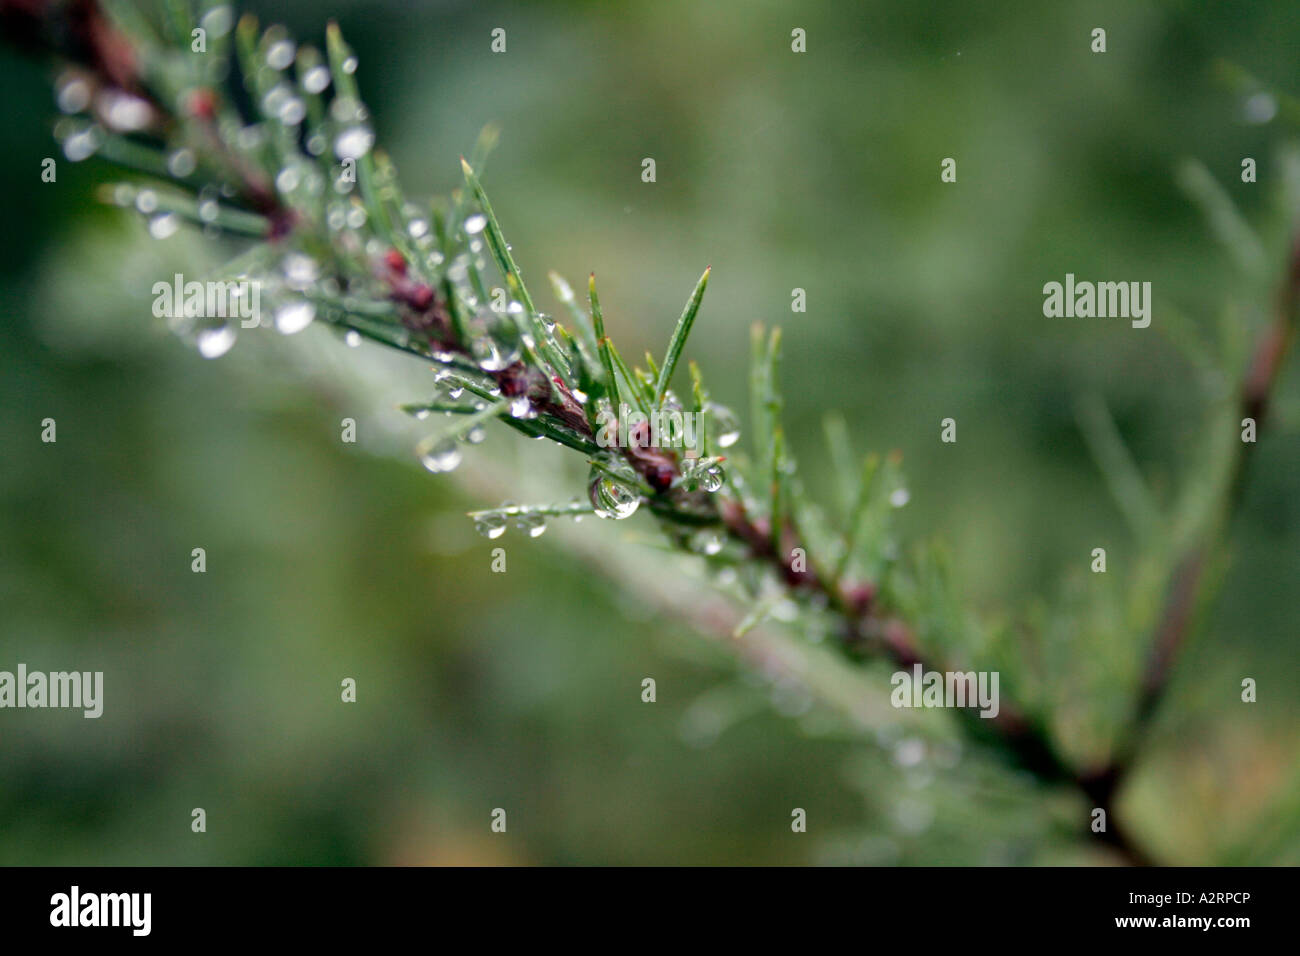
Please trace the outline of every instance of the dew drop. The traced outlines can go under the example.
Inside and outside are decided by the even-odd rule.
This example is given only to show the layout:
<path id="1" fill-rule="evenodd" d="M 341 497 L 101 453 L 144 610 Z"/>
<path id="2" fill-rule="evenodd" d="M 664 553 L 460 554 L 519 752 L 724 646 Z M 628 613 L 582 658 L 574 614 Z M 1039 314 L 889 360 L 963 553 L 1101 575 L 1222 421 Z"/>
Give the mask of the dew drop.
<path id="1" fill-rule="evenodd" d="M 302 77 L 302 86 L 308 93 L 318 94 L 324 91 L 329 84 L 331 79 L 328 68 L 322 65 L 318 65 L 309 69 Z"/>
<path id="2" fill-rule="evenodd" d="M 472 427 L 466 434 L 465 439 L 470 444 L 480 444 L 486 439 L 486 431 L 481 425 Z"/>
<path id="3" fill-rule="evenodd" d="M 444 473 L 454 470 L 462 461 L 462 452 L 454 439 L 441 437 L 431 437 L 423 440 L 417 447 L 417 454 L 424 467 L 432 473 Z"/>
<path id="4" fill-rule="evenodd" d="M 342 65 L 343 72 L 350 75 L 355 73 L 358 66 L 358 62 L 356 56 L 350 56 L 345 59 Z"/>
<path id="5" fill-rule="evenodd" d="M 99 111 L 107 125 L 116 130 L 123 132 L 132 132 L 140 130 L 149 125 L 154 112 L 147 101 L 133 94 L 116 89 L 109 89 L 100 94 Z"/>
<path id="6" fill-rule="evenodd" d="M 474 214 L 466 219 L 464 225 L 464 231 L 471 236 L 480 233 L 486 227 L 487 221 L 486 217 L 481 214 Z"/>
<path id="7" fill-rule="evenodd" d="M 596 514 L 602 518 L 618 520 L 628 518 L 637 511 L 640 503 L 640 496 L 635 490 L 608 476 L 596 472 L 590 486 L 590 496 Z"/>
<path id="8" fill-rule="evenodd" d="M 307 255 L 300 252 L 291 252 L 285 256 L 282 265 L 283 271 L 288 282 L 294 288 L 304 288 L 315 282 L 318 276 L 318 268 L 314 259 Z"/>
<path id="9" fill-rule="evenodd" d="M 541 536 L 545 531 L 547 526 L 545 516 L 534 513 L 523 513 L 515 517 L 515 527 L 519 530 L 524 532 L 530 537 L 535 538 Z"/>
<path id="10" fill-rule="evenodd" d="M 348 347 L 355 348 L 360 346 L 362 342 L 362 336 L 355 330 L 348 330 L 345 336 L 345 343 Z"/>
<path id="11" fill-rule="evenodd" d="M 358 125 L 346 128 L 337 135 L 334 141 L 334 150 L 339 159 L 359 159 L 368 153 L 374 142 L 374 133 L 367 127 Z"/>
<path id="12" fill-rule="evenodd" d="M 91 96 L 91 90 L 89 84 L 79 76 L 71 76 L 60 82 L 57 91 L 57 103 L 60 110 L 69 114 L 82 112 L 89 104 Z"/>
<path id="13" fill-rule="evenodd" d="M 281 40 L 272 44 L 267 51 L 266 58 L 267 65 L 277 70 L 283 70 L 292 64 L 296 51 L 294 43 L 289 40 Z"/>
<path id="14" fill-rule="evenodd" d="M 168 171 L 175 177 L 184 178 L 193 173 L 196 167 L 196 162 L 194 154 L 191 150 L 184 148 L 173 151 L 167 158 Z"/>
<path id="15" fill-rule="evenodd" d="M 221 5 L 209 9 L 200 19 L 200 25 L 211 35 L 215 37 L 223 36 L 229 32 L 233 23 L 233 15 L 230 5 Z"/>
<path id="16" fill-rule="evenodd" d="M 478 517 L 475 521 L 475 528 L 478 533 L 490 539 L 497 539 L 505 532 L 507 523 L 506 518 L 498 513 L 489 513 Z"/>
<path id="17" fill-rule="evenodd" d="M 236 339 L 236 333 L 233 327 L 228 324 L 224 324 L 204 329 L 199 332 L 196 338 L 197 349 L 202 357 L 208 359 L 214 359 L 223 355 L 231 349 Z"/>
<path id="18" fill-rule="evenodd" d="M 304 300 L 300 300 L 284 304 L 275 310 L 274 319 L 277 330 L 285 335 L 294 334 L 304 329 L 311 324 L 315 317 L 315 308 L 313 304 Z"/>
<path id="19" fill-rule="evenodd" d="M 715 493 L 722 487 L 725 479 L 725 473 L 720 464 L 714 463 L 703 468 L 699 475 L 699 481 L 701 486 L 706 492 Z"/>
<path id="20" fill-rule="evenodd" d="M 150 219 L 148 227 L 151 236 L 156 239 L 165 239 L 175 234 L 180 227 L 181 223 L 180 217 L 174 213 L 167 212 L 157 215 Z"/>
<path id="21" fill-rule="evenodd" d="M 1253 124 L 1264 124 L 1270 122 L 1276 114 L 1278 109 L 1277 101 L 1270 93 L 1262 91 L 1251 95 L 1244 100 L 1242 108 L 1246 121 Z"/>
<path id="22" fill-rule="evenodd" d="M 904 487 L 899 487 L 890 494 L 889 500 L 891 505 L 895 508 L 903 508 L 910 500 L 910 493 L 908 489 Z"/>
<path id="23" fill-rule="evenodd" d="M 99 145 L 99 135 L 96 127 L 90 126 L 66 137 L 63 143 L 64 155 L 72 162 L 81 162 L 94 154 Z"/>
<path id="24" fill-rule="evenodd" d="M 301 180 L 300 174 L 296 168 L 291 166 L 287 166 L 278 173 L 275 181 L 277 190 L 285 194 L 293 192 L 298 186 Z"/>
<path id="25" fill-rule="evenodd" d="M 302 100 L 297 97 L 291 97 L 283 101 L 276 113 L 279 120 L 287 126 L 297 126 L 303 121 L 306 115 L 306 108 Z"/>
<path id="26" fill-rule="evenodd" d="M 740 436 L 739 424 L 734 412 L 725 406 L 713 403 L 709 403 L 707 410 L 712 420 L 712 431 L 711 436 L 719 448 L 728 448 L 735 444 Z"/>
<path id="27" fill-rule="evenodd" d="M 474 340 L 471 344 L 471 352 L 479 367 L 488 372 L 498 372 L 504 370 L 519 359 L 520 351 L 516 348 L 509 346 L 504 346 L 490 338 L 482 337 Z"/>
<path id="28" fill-rule="evenodd" d="M 713 531 L 705 530 L 696 534 L 691 541 L 692 549 L 707 556 L 712 556 L 721 552 L 724 544 L 720 535 Z"/>

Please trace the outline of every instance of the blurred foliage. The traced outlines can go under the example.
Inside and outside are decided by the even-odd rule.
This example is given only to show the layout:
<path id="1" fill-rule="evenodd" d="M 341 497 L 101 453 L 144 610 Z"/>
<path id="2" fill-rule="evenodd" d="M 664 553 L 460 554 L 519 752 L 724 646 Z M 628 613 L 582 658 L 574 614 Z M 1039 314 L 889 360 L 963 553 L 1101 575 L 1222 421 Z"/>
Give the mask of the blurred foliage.
<path id="1" fill-rule="evenodd" d="M 150 283 L 211 253 L 184 236 L 156 244 L 136 222 L 92 203 L 96 169 L 60 162 L 57 186 L 39 183 L 39 160 L 52 154 L 50 74 L 6 50 L 0 68 L 11 109 L 0 133 L 11 228 L 23 233 L 0 266 L 0 425 L 5 451 L 0 536 L 0 667 L 104 669 L 105 716 L 34 710 L 0 713 L 0 863 L 930 863 L 1097 862 L 1075 839 L 1086 815 L 1070 795 L 1045 794 L 958 749 L 942 719 L 852 728 L 762 675 L 736 674 L 729 659 L 577 566 L 553 537 L 509 539 L 508 588 L 462 512 L 499 502 L 336 440 L 348 393 L 253 335 L 220 361 L 206 363 L 160 329 L 148 311 Z M 1246 123 L 1241 97 L 1214 80 L 1221 58 L 1284 90 L 1293 78 L 1297 12 L 1283 5 L 1111 3 L 1084 5 L 495 4 L 278 2 L 251 6 L 310 39 L 335 15 L 359 56 L 362 94 L 411 194 L 444 192 L 461 182 L 457 160 L 489 120 L 505 131 L 485 180 L 534 291 L 547 270 L 601 276 L 606 323 L 629 355 L 660 348 L 701 268 L 712 263 L 709 296 L 687 352 L 709 370 L 714 397 L 744 408 L 747 326 L 756 320 L 785 326 L 786 429 L 812 492 L 832 495 L 820 414 L 842 408 L 857 448 L 902 450 L 913 496 L 900 516 L 912 538 L 940 537 L 964 600 L 1042 626 L 1057 668 L 1130 653 L 1145 637 L 1117 626 L 1081 636 L 1071 616 L 1106 599 L 1086 568 L 1091 547 L 1107 547 L 1111 576 L 1122 579 L 1137 549 L 1079 431 L 1078 397 L 1100 393 L 1159 501 L 1167 501 L 1202 439 L 1197 371 L 1159 332 L 1173 310 L 1210 330 L 1232 299 L 1248 314 L 1268 301 L 1237 273 L 1178 184 L 1178 161 L 1198 159 L 1253 220 L 1263 220 L 1285 122 Z M 1276 431 L 1260 446 L 1218 604 L 1184 658 L 1125 808 L 1131 827 L 1170 863 L 1295 862 L 1300 858 L 1295 682 L 1300 520 L 1294 463 L 1298 384 L 1284 378 Z M 1065 274 L 1153 282 L 1154 325 L 1042 318 L 1041 285 Z M 506 484 L 547 449 L 517 453 L 504 433 L 484 450 Z M 1237 702 L 1243 675 L 1260 679 L 1260 704 Z M 492 807 L 509 810 L 509 837 L 488 832 Z M 958 418 L 958 445 L 937 442 L 940 418 Z M 1240 183 L 1240 157 L 1258 158 L 1260 184 Z M 341 677 L 358 678 L 359 703 L 338 703 Z M 958 184 L 939 186 L 942 157 L 958 158 Z M 1091 27 L 1107 28 L 1109 53 L 1088 52 Z M 190 833 L 189 809 L 207 808 L 209 833 Z M 791 27 L 808 30 L 808 54 L 789 53 Z M 809 834 L 790 833 L 791 808 L 808 809 Z M 489 53 L 489 30 L 507 28 L 508 53 Z M 45 416 L 58 419 L 58 444 L 36 440 Z M 639 702 L 642 677 L 657 678 L 659 703 Z M 208 574 L 188 570 L 194 546 L 208 548 Z M 791 288 L 807 289 L 809 312 L 790 314 Z M 658 183 L 640 182 L 644 156 L 657 159 Z M 612 614 L 625 621 L 617 634 L 589 625 Z"/>

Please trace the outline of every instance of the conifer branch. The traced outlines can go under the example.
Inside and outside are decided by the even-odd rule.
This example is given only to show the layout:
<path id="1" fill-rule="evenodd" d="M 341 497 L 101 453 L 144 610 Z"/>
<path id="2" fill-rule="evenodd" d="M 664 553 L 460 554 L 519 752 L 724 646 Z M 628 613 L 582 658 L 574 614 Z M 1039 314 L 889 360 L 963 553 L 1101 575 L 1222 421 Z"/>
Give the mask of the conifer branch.
<path id="1" fill-rule="evenodd" d="M 784 440 L 779 372 L 780 332 L 755 328 L 752 343 L 750 450 L 739 450 L 734 413 L 712 401 L 700 369 L 692 362 L 690 407 L 704 417 L 706 437 L 699 457 L 658 442 L 647 424 L 614 425 L 614 443 L 599 440 L 626 405 L 644 413 L 685 410 L 670 386 L 701 307 L 711 271 L 702 274 L 670 337 L 661 365 L 631 368 L 610 339 L 592 275 L 588 311 L 578 304 L 569 283 L 552 273 L 551 285 L 573 324 L 572 331 L 538 311 L 479 178 L 491 132 L 470 161 L 461 160 L 466 189 L 431 208 L 405 197 L 390 159 L 378 149 L 355 82 L 356 59 L 335 24 L 328 25 L 326 51 L 297 46 L 280 27 L 262 30 L 250 16 L 231 24 L 228 8 L 209 4 L 191 16 L 185 4 L 171 4 L 171 34 L 126 2 L 0 0 L 6 32 L 55 47 L 69 65 L 60 82 L 69 115 L 63 148 L 75 160 L 94 152 L 137 177 L 113 198 L 152 216 L 173 214 L 236 240 L 259 240 L 224 272 L 262 282 L 286 317 L 280 331 L 295 330 L 313 320 L 419 358 L 435 368 L 435 394 L 402 407 L 413 415 L 455 415 L 453 429 L 422 447 L 421 458 L 434 471 L 451 470 L 460 459 L 459 439 L 491 420 L 582 453 L 591 464 L 587 505 L 504 506 L 471 515 L 490 537 L 512 520 L 534 529 L 547 518 L 592 513 L 617 521 L 646 506 L 675 548 L 701 556 L 714 568 L 744 569 L 756 608 L 766 579 L 811 617 L 835 621 L 840 649 L 849 659 L 882 658 L 904 669 L 947 670 L 947 662 L 926 649 L 899 596 L 890 513 L 906 496 L 895 459 L 851 462 L 843 426 L 827 422 L 839 477 L 842 536 L 817 541 L 809 516 L 821 511 L 801 491 Z M 1187 635 L 1200 591 L 1206 543 L 1203 539 L 1179 562 L 1141 690 L 1131 735 L 1102 769 L 1078 769 L 1063 758 L 1042 714 L 1004 700 L 995 719 L 980 719 L 972 705 L 960 711 L 968 733 L 1045 783 L 1070 785 L 1108 811 Z M 1284 358 L 1294 337 L 1300 261 L 1297 245 L 1277 313 L 1243 381 L 1241 413 L 1262 423 Z M 1113 819 L 1104 839 L 1132 863 L 1147 859 L 1118 821 Z M 1225 507 L 1232 507 L 1241 487 L 1245 455 L 1237 455 Z M 490 302 L 494 268 L 511 300 L 498 310 Z M 241 114 L 242 93 L 221 85 L 227 72 L 242 83 L 254 115 Z M 207 37 L 202 52 L 190 44 L 196 28 Z M 182 334 L 210 332 L 182 322 Z"/>

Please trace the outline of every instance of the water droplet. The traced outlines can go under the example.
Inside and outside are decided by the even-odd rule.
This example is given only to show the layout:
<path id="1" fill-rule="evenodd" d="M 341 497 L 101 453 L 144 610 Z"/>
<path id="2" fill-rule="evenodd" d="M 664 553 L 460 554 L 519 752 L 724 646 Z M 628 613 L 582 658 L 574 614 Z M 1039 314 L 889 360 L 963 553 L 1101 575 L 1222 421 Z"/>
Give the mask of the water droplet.
<path id="1" fill-rule="evenodd" d="M 306 328 L 315 319 L 315 306 L 310 302 L 303 300 L 299 300 L 282 305 L 274 312 L 274 319 L 277 330 L 283 334 L 294 334 Z"/>
<path id="2" fill-rule="evenodd" d="M 497 539 L 506 531 L 507 519 L 497 511 L 477 516 L 475 523 L 475 530 L 489 539 Z"/>
<path id="3" fill-rule="evenodd" d="M 697 533 L 691 540 L 691 549 L 707 556 L 712 556 L 720 553 L 724 545 L 723 538 L 717 533 L 707 529 Z"/>
<path id="4" fill-rule="evenodd" d="M 454 438 L 431 437 L 423 440 L 417 447 L 417 454 L 421 462 L 427 470 L 433 473 L 442 473 L 454 470 L 462 461 L 462 452 Z"/>
<path id="5" fill-rule="evenodd" d="M 149 220 L 148 228 L 151 236 L 156 239 L 165 239 L 176 233 L 182 223 L 180 217 L 174 213 L 167 212 L 153 217 Z"/>
<path id="6" fill-rule="evenodd" d="M 358 125 L 346 128 L 337 135 L 334 141 L 334 150 L 339 159 L 359 159 L 368 153 L 374 142 L 374 134 L 368 127 Z"/>
<path id="7" fill-rule="evenodd" d="M 157 208 L 157 195 L 152 190 L 146 189 L 138 192 L 136 196 L 135 203 L 137 210 L 141 213 L 147 215 L 152 214 Z"/>
<path id="8" fill-rule="evenodd" d="M 295 44 L 291 41 L 286 39 L 272 43 L 267 51 L 266 58 L 267 65 L 276 70 L 283 70 L 292 64 L 296 51 Z"/>
<path id="9" fill-rule="evenodd" d="M 722 486 L 725 480 L 725 472 L 717 458 L 705 458 L 687 459 L 682 466 L 683 477 L 690 481 L 695 483 L 705 491 L 711 493 L 717 492 Z"/>
<path id="10" fill-rule="evenodd" d="M 618 520 L 628 518 L 637 511 L 640 503 L 640 496 L 637 491 L 608 476 L 593 470 L 593 476 L 590 485 L 590 497 L 597 515 L 602 518 Z"/>
<path id="11" fill-rule="evenodd" d="M 910 493 L 908 489 L 904 487 L 899 487 L 890 494 L 889 500 L 891 505 L 896 508 L 901 508 L 907 504 L 910 500 Z"/>
<path id="12" fill-rule="evenodd" d="M 65 156 L 72 162 L 81 162 L 94 154 L 100 143 L 98 127 L 89 126 L 67 136 L 62 143 Z"/>
<path id="13" fill-rule="evenodd" d="M 916 766 L 921 763 L 925 756 L 926 749 L 924 741 L 918 738 L 905 738 L 893 747 L 893 759 L 898 766 L 909 767 Z"/>
<path id="14" fill-rule="evenodd" d="M 317 94 L 323 92 L 330 83 L 331 78 L 328 68 L 322 65 L 316 65 L 308 70 L 302 77 L 302 86 L 308 93 Z"/>
<path id="15" fill-rule="evenodd" d="M 79 76 L 71 75 L 60 81 L 58 86 L 56 95 L 58 107 L 62 112 L 71 114 L 81 112 L 86 109 L 90 102 L 91 92 L 89 84 Z"/>
<path id="16" fill-rule="evenodd" d="M 278 190 L 282 193 L 291 193 L 297 188 L 301 180 L 298 170 L 295 167 L 289 166 L 283 169 L 277 174 L 275 182 Z"/>
<path id="17" fill-rule="evenodd" d="M 466 219 L 464 225 L 464 230 L 466 234 L 473 235 L 481 232 L 486 227 L 487 221 L 486 217 L 481 214 L 474 214 Z"/>
<path id="18" fill-rule="evenodd" d="M 218 202 L 212 199 L 204 199 L 199 202 L 198 207 L 198 214 L 200 219 L 207 223 L 211 223 L 218 218 L 220 209 Z"/>
<path id="19" fill-rule="evenodd" d="M 423 219 L 413 219 L 408 224 L 408 231 L 412 238 L 418 239 L 424 237 L 429 232 L 429 223 Z"/>
<path id="20" fill-rule="evenodd" d="M 546 520 L 543 515 L 534 513 L 523 513 L 516 516 L 515 521 L 515 527 L 519 530 L 526 533 L 530 537 L 535 538 L 541 536 L 546 530 Z"/>
<path id="21" fill-rule="evenodd" d="M 470 429 L 465 436 L 466 441 L 470 444 L 481 444 L 485 439 L 486 435 L 486 431 L 480 424 Z"/>
<path id="22" fill-rule="evenodd" d="M 715 444 L 720 448 L 728 448 L 735 444 L 740 436 L 739 424 L 735 414 L 725 406 L 714 403 L 709 403 L 706 410 L 712 420 L 712 426 L 710 436 Z"/>
<path id="23" fill-rule="evenodd" d="M 208 10 L 200 19 L 200 24 L 210 36 L 218 37 L 223 36 L 229 32 L 233 23 L 233 17 L 231 7 L 227 5 L 220 5 Z"/>
<path id="24" fill-rule="evenodd" d="M 454 386 L 448 389 L 448 397 L 454 400 L 458 399 L 463 395 L 464 391 L 463 386 Z"/>
<path id="25" fill-rule="evenodd" d="M 107 89 L 100 94 L 98 112 L 109 127 L 122 132 L 131 132 L 140 130 L 149 125 L 153 115 L 152 107 L 142 98 L 118 89 Z"/>
<path id="26" fill-rule="evenodd" d="M 168 156 L 167 165 L 170 173 L 175 177 L 184 178 L 193 173 L 196 167 L 196 160 L 193 152 L 185 147 L 174 151 Z"/>
<path id="27" fill-rule="evenodd" d="M 1266 124 L 1275 117 L 1278 108 L 1276 98 L 1268 92 L 1260 91 L 1251 95 L 1244 100 L 1242 107 L 1246 121 L 1253 124 Z"/>
<path id="28" fill-rule="evenodd" d="M 350 75 L 355 73 L 358 66 L 358 62 L 356 56 L 350 56 L 345 59 L 342 65 L 343 72 Z"/>
<path id="29" fill-rule="evenodd" d="M 295 96 L 286 99 L 281 103 L 275 114 L 281 122 L 287 126 L 296 126 L 304 120 L 306 113 L 306 107 L 301 99 Z"/>
<path id="30" fill-rule="evenodd" d="M 214 359 L 223 355 L 231 349 L 236 339 L 236 331 L 229 323 L 200 330 L 196 338 L 197 348 L 201 356 L 207 359 Z"/>
<path id="31" fill-rule="evenodd" d="M 290 252 L 284 257 L 282 268 L 289 285 L 294 288 L 303 289 L 315 282 L 318 276 L 318 268 L 314 259 L 302 252 Z"/>
<path id="32" fill-rule="evenodd" d="M 725 473 L 720 464 L 715 463 L 705 467 L 698 476 L 701 487 L 707 492 L 715 494 L 722 486 L 725 479 Z"/>
<path id="33" fill-rule="evenodd" d="M 368 217 L 365 208 L 359 204 L 354 206 L 347 212 L 347 225 L 351 228 L 358 229 L 365 225 Z"/>
<path id="34" fill-rule="evenodd" d="M 487 372 L 496 372 L 504 370 L 518 360 L 521 354 L 519 349 L 508 344 L 502 344 L 489 337 L 478 337 L 471 342 L 471 352 L 478 366 Z"/>
<path id="35" fill-rule="evenodd" d="M 345 343 L 348 347 L 355 348 L 360 346 L 362 342 L 362 336 L 355 330 L 348 330 L 345 336 Z"/>

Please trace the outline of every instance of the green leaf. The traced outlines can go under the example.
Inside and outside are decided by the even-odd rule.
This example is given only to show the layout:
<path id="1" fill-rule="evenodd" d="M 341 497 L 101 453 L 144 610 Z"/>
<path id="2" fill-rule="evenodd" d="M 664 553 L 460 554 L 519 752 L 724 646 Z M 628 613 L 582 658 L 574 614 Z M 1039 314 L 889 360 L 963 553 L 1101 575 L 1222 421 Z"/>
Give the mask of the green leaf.
<path id="1" fill-rule="evenodd" d="M 667 388 L 685 345 L 699 309 L 711 272 L 711 266 L 704 271 L 687 303 L 670 339 L 663 365 L 658 375 L 653 404 L 656 408 L 662 405 Z"/>
<path id="2" fill-rule="evenodd" d="M 846 422 L 842 414 L 836 411 L 826 413 L 823 419 L 823 428 L 826 442 L 831 461 L 833 475 L 841 513 L 845 516 L 846 521 L 851 520 L 854 501 L 854 488 L 858 477 L 857 470 L 852 463 L 852 450 Z"/>
<path id="3" fill-rule="evenodd" d="M 865 522 L 870 507 L 874 483 L 880 462 L 879 456 L 873 453 L 865 458 L 857 485 L 857 492 L 854 504 L 849 514 L 846 532 L 843 541 L 843 548 L 834 575 L 835 582 L 842 581 L 857 544 L 857 539 Z"/>
<path id="4" fill-rule="evenodd" d="M 572 288 L 565 278 L 553 270 L 547 273 L 554 295 L 569 314 L 578 333 L 579 340 L 594 356 L 599 354 L 599 337 L 596 333 L 591 316 L 579 306 Z"/>
<path id="5" fill-rule="evenodd" d="M 526 515 L 536 515 L 550 517 L 584 516 L 596 513 L 593 504 L 582 502 L 570 502 L 563 504 L 539 505 L 515 505 L 467 512 L 467 516 L 473 519 L 488 517 L 514 517 Z"/>
<path id="6" fill-rule="evenodd" d="M 1149 540 L 1161 523 L 1160 511 L 1101 396 L 1096 394 L 1089 394 L 1078 401 L 1076 412 L 1082 434 L 1104 478 L 1111 493 L 1134 533 L 1142 540 Z"/>
<path id="7" fill-rule="evenodd" d="M 1241 214 L 1235 202 L 1201 162 L 1189 159 L 1182 162 L 1176 170 L 1176 178 L 1179 185 L 1197 204 L 1206 218 L 1211 231 L 1246 274 L 1254 278 L 1261 278 L 1267 274 L 1268 261 L 1259 237 Z"/>
<path id="8" fill-rule="evenodd" d="M 589 295 L 594 334 L 596 338 L 599 354 L 605 371 L 607 393 L 612 406 L 612 411 L 616 416 L 620 414 L 621 401 L 615 368 L 612 344 L 606 334 L 596 288 L 595 276 L 592 272 L 589 277 Z"/>

